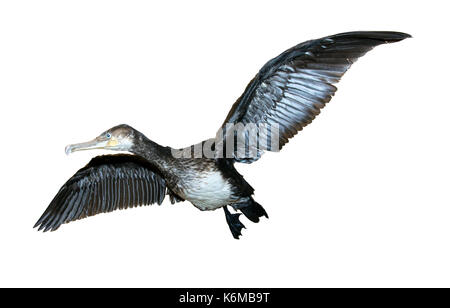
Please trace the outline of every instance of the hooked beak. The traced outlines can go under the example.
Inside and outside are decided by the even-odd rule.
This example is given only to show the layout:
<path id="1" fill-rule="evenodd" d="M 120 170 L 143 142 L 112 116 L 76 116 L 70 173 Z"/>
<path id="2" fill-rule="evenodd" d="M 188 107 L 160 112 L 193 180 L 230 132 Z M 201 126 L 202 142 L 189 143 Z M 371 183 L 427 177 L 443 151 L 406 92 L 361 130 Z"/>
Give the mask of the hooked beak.
<path id="1" fill-rule="evenodd" d="M 73 152 L 94 149 L 104 149 L 110 146 L 110 141 L 108 140 L 100 140 L 97 138 L 90 141 L 82 143 L 73 144 L 66 146 L 65 151 L 67 155 L 68 155 Z"/>

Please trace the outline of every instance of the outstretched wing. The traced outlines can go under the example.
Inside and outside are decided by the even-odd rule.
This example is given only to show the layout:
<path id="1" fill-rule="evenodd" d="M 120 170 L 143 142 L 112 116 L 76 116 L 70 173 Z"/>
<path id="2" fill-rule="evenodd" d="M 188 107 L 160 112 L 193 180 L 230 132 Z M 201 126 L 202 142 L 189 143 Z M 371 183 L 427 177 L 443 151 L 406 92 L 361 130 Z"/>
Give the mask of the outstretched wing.
<path id="1" fill-rule="evenodd" d="M 295 135 L 313 120 L 338 89 L 334 86 L 357 59 L 376 46 L 382 44 L 400 41 L 411 36 L 405 33 L 391 32 L 348 32 L 302 43 L 288 50 L 266 63 L 259 72 L 249 84 L 242 95 L 232 107 L 222 127 L 223 136 L 216 145 L 216 157 L 228 157 L 240 162 L 250 163 L 258 159 L 264 150 L 278 151 Z M 249 124 L 255 124 L 257 136 L 249 136 L 249 130 L 238 131 L 226 128 L 227 124 L 241 124 L 245 126 Z M 278 139 L 276 143 L 268 142 L 265 148 L 255 148 L 255 143 L 249 144 L 249 140 L 257 138 L 267 138 L 267 132 L 272 133 L 272 140 Z M 230 154 L 223 152 L 229 144 L 227 140 L 234 140 L 234 148 Z M 243 150 L 239 145 L 245 143 L 247 148 Z M 263 133 L 260 127 L 264 127 L 267 130 Z M 274 128 L 278 129 L 275 135 Z M 242 142 L 236 141 L 239 137 Z"/>
<path id="2" fill-rule="evenodd" d="M 61 224 L 66 223 L 98 214 L 109 212 L 119 209 L 123 209 L 156 203 L 161 204 L 165 198 L 166 190 L 165 180 L 158 174 L 152 165 L 140 157 L 132 155 L 120 154 L 118 155 L 110 155 L 98 156 L 94 158 L 63 185 L 34 227 L 39 226 L 39 230 L 52 231 L 58 229 Z"/>

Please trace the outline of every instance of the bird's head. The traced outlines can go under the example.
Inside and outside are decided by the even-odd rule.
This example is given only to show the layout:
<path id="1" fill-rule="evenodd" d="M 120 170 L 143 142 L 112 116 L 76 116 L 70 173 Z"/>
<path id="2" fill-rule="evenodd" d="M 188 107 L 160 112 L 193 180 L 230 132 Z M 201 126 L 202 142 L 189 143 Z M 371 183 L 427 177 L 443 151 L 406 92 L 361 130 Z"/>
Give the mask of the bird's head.
<path id="1" fill-rule="evenodd" d="M 137 131 L 130 126 L 125 124 L 123 124 L 111 128 L 107 130 L 94 139 L 90 141 L 66 146 L 65 151 L 67 155 L 73 152 L 78 151 L 94 149 L 101 149 L 121 151 L 129 151 L 132 149 L 137 133 Z"/>

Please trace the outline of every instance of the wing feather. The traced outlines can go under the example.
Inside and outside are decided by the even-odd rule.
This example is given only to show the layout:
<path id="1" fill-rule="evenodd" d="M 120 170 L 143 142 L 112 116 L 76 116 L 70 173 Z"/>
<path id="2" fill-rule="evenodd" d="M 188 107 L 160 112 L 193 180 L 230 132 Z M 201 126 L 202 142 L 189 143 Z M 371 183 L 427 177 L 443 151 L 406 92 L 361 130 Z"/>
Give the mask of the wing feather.
<path id="1" fill-rule="evenodd" d="M 222 139 L 216 143 L 216 157 L 223 157 L 226 152 L 226 141 L 228 137 L 234 138 L 234 145 L 239 144 L 238 138 L 249 139 L 248 132 L 240 133 L 233 130 L 227 130 L 227 124 L 249 124 L 278 126 L 279 143 L 276 149 L 270 146 L 265 149 L 245 149 L 245 153 L 256 153 L 256 156 L 241 156 L 243 149 L 235 149 L 231 152 L 235 161 L 250 163 L 258 159 L 264 150 L 278 151 L 295 135 L 314 120 L 324 106 L 331 100 L 337 89 L 335 85 L 349 68 L 355 62 L 368 51 L 381 44 L 400 41 L 411 36 L 405 33 L 393 32 L 348 32 L 305 42 L 293 47 L 266 63 L 246 88 L 244 92 L 231 109 L 220 131 L 225 132 Z M 257 137 L 268 137 L 259 128 Z M 245 144 L 248 148 L 253 146 Z"/>
<path id="2" fill-rule="evenodd" d="M 143 159 L 133 155 L 118 154 L 120 155 L 108 155 L 95 157 L 88 165 L 81 169 L 63 185 L 35 225 L 40 230 L 53 231 L 59 228 L 62 224 L 102 213 L 110 212 L 115 210 L 163 202 L 166 192 L 166 184 L 164 179 L 152 165 Z"/>

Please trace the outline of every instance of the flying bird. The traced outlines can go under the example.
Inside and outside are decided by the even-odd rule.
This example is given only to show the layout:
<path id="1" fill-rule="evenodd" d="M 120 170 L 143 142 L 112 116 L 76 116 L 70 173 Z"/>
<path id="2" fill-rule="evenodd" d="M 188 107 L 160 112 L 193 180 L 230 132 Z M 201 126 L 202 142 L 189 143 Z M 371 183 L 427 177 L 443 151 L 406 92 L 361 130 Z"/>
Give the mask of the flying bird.
<path id="1" fill-rule="evenodd" d="M 251 163 L 259 159 L 265 151 L 278 151 L 295 135 L 311 122 L 331 99 L 337 89 L 335 85 L 356 60 L 378 45 L 400 41 L 411 36 L 405 33 L 379 31 L 343 33 L 301 43 L 287 50 L 266 63 L 249 83 L 244 92 L 234 104 L 215 137 L 183 149 L 175 149 L 157 144 L 129 125 L 122 124 L 109 129 L 91 141 L 67 146 L 66 154 L 82 150 L 101 149 L 129 152 L 125 154 L 97 156 L 70 178 L 60 189 L 35 225 L 41 231 L 56 231 L 62 224 L 106 212 L 162 202 L 168 195 L 172 204 L 186 200 L 202 211 L 223 208 L 227 224 L 234 238 L 238 239 L 244 226 L 238 217 L 242 214 L 251 221 L 257 223 L 261 217 L 269 217 L 264 208 L 252 198 L 254 190 L 234 167 L 234 163 Z M 235 211 L 230 213 L 229 206 Z"/>

